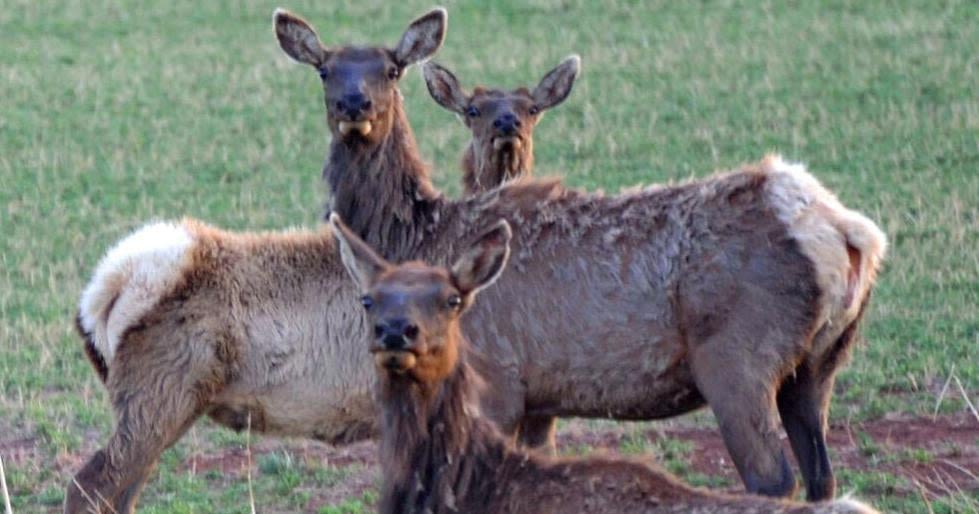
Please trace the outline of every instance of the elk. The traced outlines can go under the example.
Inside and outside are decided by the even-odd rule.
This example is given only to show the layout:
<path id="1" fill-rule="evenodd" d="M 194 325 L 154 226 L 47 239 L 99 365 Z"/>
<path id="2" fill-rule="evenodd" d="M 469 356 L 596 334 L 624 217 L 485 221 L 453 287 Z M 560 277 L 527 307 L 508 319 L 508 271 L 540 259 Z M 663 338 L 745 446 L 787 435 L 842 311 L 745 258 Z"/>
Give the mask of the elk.
<path id="1" fill-rule="evenodd" d="M 427 62 L 423 68 L 425 81 L 431 96 L 438 104 L 461 117 L 473 136 L 464 152 L 462 160 L 464 189 L 467 194 L 482 192 L 518 178 L 531 176 L 534 163 L 533 130 L 545 111 L 562 103 L 569 95 L 580 70 L 580 57 L 572 54 L 544 76 L 532 92 L 526 86 L 508 91 L 496 88 L 475 87 L 471 95 L 466 93 L 453 73 L 434 62 Z"/>
<path id="2" fill-rule="evenodd" d="M 327 123 L 333 135 L 323 174 L 332 194 L 332 208 L 350 228 L 389 261 L 418 259 L 442 265 L 459 248 L 501 217 L 514 226 L 514 265 L 463 322 L 480 352 L 494 356 L 492 363 L 472 363 L 493 386 L 483 398 L 483 408 L 507 436 L 516 435 L 525 445 L 552 447 L 555 416 L 605 417 L 626 420 L 649 420 L 679 415 L 708 405 L 714 413 L 727 448 L 748 492 L 775 496 L 793 495 L 797 484 L 778 436 L 780 419 L 800 464 L 810 501 L 833 497 L 835 484 L 825 442 L 828 407 L 835 376 L 848 357 L 886 247 L 886 237 L 870 219 L 846 207 L 801 166 L 773 156 L 731 172 L 671 186 L 655 186 L 614 195 L 573 191 L 554 181 L 521 181 L 461 200 L 448 200 L 434 186 L 418 154 L 395 81 L 385 79 L 386 53 L 371 52 L 371 62 L 349 61 L 344 52 L 326 50 L 312 26 L 292 14 L 276 18 L 280 47 L 297 61 L 313 66 L 325 76 Z M 371 131 L 341 129 L 350 117 L 332 100 L 345 91 L 362 91 L 366 100 L 356 119 Z"/>
<path id="3" fill-rule="evenodd" d="M 375 333 L 368 346 L 375 364 L 381 433 L 380 461 L 385 463 L 379 509 L 382 514 L 438 513 L 537 514 L 576 512 L 617 513 L 841 513 L 871 514 L 877 511 L 853 499 L 807 504 L 757 496 L 731 496 L 691 487 L 660 469 L 639 462 L 602 457 L 554 459 L 515 449 L 480 412 L 478 396 L 482 380 L 469 362 L 471 353 L 459 320 L 473 303 L 478 292 L 490 286 L 501 275 L 508 257 L 511 231 L 505 220 L 490 227 L 450 268 L 429 266 L 417 260 L 397 265 L 385 261 L 339 221 L 335 213 L 331 219 L 345 267 L 364 293 L 361 300 Z"/>
<path id="4" fill-rule="evenodd" d="M 90 458 L 69 484 L 64 507 L 66 513 L 97 512 L 128 513 L 134 510 L 139 494 L 163 451 L 177 441 L 202 414 L 233 429 L 312 438 L 336 444 L 362 440 L 375 434 L 369 360 L 352 345 L 367 333 L 362 312 L 352 298 L 354 288 L 340 262 L 331 230 L 258 234 L 226 232 L 189 218 L 180 222 L 154 223 L 142 227 L 109 250 L 82 294 L 77 321 L 87 355 L 108 391 L 117 424 L 107 444 Z M 431 55 L 441 44 L 446 24 L 444 10 L 436 9 L 411 23 L 394 50 L 348 47 L 337 52 L 361 64 L 374 65 L 383 57 L 382 75 L 391 82 L 408 66 Z M 333 129 L 369 138 L 372 124 L 355 115 L 365 106 L 363 98 L 350 96 L 335 98 L 348 116 Z M 372 119 L 377 134 L 391 132 L 390 119 Z M 341 80 L 340 72 L 328 75 L 330 80 Z M 277 10 L 275 19 L 289 14 Z"/>

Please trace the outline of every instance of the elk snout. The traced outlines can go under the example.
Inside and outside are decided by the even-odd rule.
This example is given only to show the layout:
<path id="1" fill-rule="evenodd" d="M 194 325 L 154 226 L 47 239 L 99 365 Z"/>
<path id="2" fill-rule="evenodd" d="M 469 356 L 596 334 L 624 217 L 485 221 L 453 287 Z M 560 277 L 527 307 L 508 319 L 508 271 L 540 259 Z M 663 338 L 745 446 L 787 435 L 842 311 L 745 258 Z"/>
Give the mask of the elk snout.
<path id="1" fill-rule="evenodd" d="M 397 318 L 395 319 L 385 320 L 375 325 L 375 334 L 380 341 L 384 350 L 405 350 L 417 337 L 419 333 L 419 327 L 403 318 Z"/>
<path id="2" fill-rule="evenodd" d="M 494 120 L 493 125 L 499 135 L 506 136 L 511 136 L 516 135 L 517 131 L 521 127 L 521 122 L 517 116 L 511 112 L 507 112 L 500 115 Z"/>
<path id="3" fill-rule="evenodd" d="M 365 94 L 358 92 L 346 94 L 336 101 L 336 107 L 337 111 L 346 117 L 351 121 L 361 121 L 365 113 L 369 111 L 372 105 L 370 100 Z"/>

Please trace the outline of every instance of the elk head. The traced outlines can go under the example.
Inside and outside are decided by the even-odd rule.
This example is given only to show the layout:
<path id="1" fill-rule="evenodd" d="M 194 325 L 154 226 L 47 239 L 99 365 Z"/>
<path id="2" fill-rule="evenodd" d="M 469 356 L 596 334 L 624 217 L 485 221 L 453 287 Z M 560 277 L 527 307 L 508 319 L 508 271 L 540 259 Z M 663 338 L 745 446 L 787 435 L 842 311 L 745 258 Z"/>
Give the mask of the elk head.
<path id="1" fill-rule="evenodd" d="M 502 220 L 478 238 L 450 269 L 431 266 L 415 261 L 397 265 L 387 262 L 341 222 L 336 213 L 329 218 L 339 241 L 342 260 L 348 272 L 365 294 L 361 298 L 373 331 L 369 349 L 382 376 L 406 377 L 424 384 L 433 385 L 449 376 L 459 360 L 459 346 L 463 340 L 459 325 L 460 317 L 472 303 L 477 292 L 493 283 L 503 270 L 509 254 L 510 226 Z"/>
<path id="2" fill-rule="evenodd" d="M 443 44 L 447 27 L 447 12 L 441 8 L 436 8 L 412 22 L 394 48 L 349 46 L 330 48 L 324 46 L 313 27 L 300 17 L 282 9 L 277 9 L 273 16 L 274 29 L 281 48 L 294 60 L 315 67 L 323 81 L 328 125 L 334 137 L 349 143 L 382 141 L 390 131 L 401 101 L 398 83 L 408 66 L 431 57 Z"/>
<path id="3" fill-rule="evenodd" d="M 544 111 L 562 103 L 569 95 L 580 70 L 580 57 L 572 55 L 546 74 L 534 90 L 523 87 L 508 91 L 477 86 L 470 95 L 462 88 L 457 78 L 447 69 L 435 63 L 427 63 L 424 68 L 424 74 L 429 93 L 438 104 L 461 116 L 473 135 L 464 157 L 467 192 L 472 193 L 498 186 L 504 182 L 531 173 L 533 166 L 533 130 Z"/>

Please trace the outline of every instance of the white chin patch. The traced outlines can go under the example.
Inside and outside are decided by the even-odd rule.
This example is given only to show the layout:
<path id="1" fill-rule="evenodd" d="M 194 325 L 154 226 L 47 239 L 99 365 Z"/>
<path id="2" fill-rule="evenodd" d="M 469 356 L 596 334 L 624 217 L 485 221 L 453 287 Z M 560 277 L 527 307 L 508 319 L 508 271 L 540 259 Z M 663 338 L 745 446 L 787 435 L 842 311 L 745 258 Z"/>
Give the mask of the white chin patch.
<path id="1" fill-rule="evenodd" d="M 352 132 L 356 132 L 366 137 L 372 130 L 372 123 L 369 121 L 340 121 L 338 125 L 338 129 L 342 136 L 346 136 Z"/>
<path id="2" fill-rule="evenodd" d="M 499 137 L 493 140 L 493 144 L 494 150 L 498 151 L 505 147 L 505 146 L 510 145 L 515 149 L 519 149 L 521 144 L 520 139 L 516 137 Z"/>

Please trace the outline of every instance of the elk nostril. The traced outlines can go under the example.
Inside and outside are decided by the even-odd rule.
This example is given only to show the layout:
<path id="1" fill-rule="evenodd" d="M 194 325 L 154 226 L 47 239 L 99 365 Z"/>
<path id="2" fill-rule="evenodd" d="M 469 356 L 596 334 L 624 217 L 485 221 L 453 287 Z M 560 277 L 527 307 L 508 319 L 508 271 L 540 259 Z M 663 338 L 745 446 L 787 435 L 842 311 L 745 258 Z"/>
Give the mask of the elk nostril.
<path id="1" fill-rule="evenodd" d="M 404 336 L 408 339 L 413 340 L 418 337 L 419 332 L 419 328 L 415 325 L 409 325 L 404 328 Z"/>
<path id="2" fill-rule="evenodd" d="M 383 326 L 379 324 L 375 325 L 374 328 L 375 338 L 379 338 L 383 336 L 385 332 L 385 330 Z"/>
<path id="3" fill-rule="evenodd" d="M 361 105 L 362 110 L 368 110 L 372 107 L 372 102 L 369 100 L 364 99 Z"/>
<path id="4" fill-rule="evenodd" d="M 514 121 L 514 125 L 517 127 L 521 127 L 522 123 L 519 119 L 515 119 Z"/>

